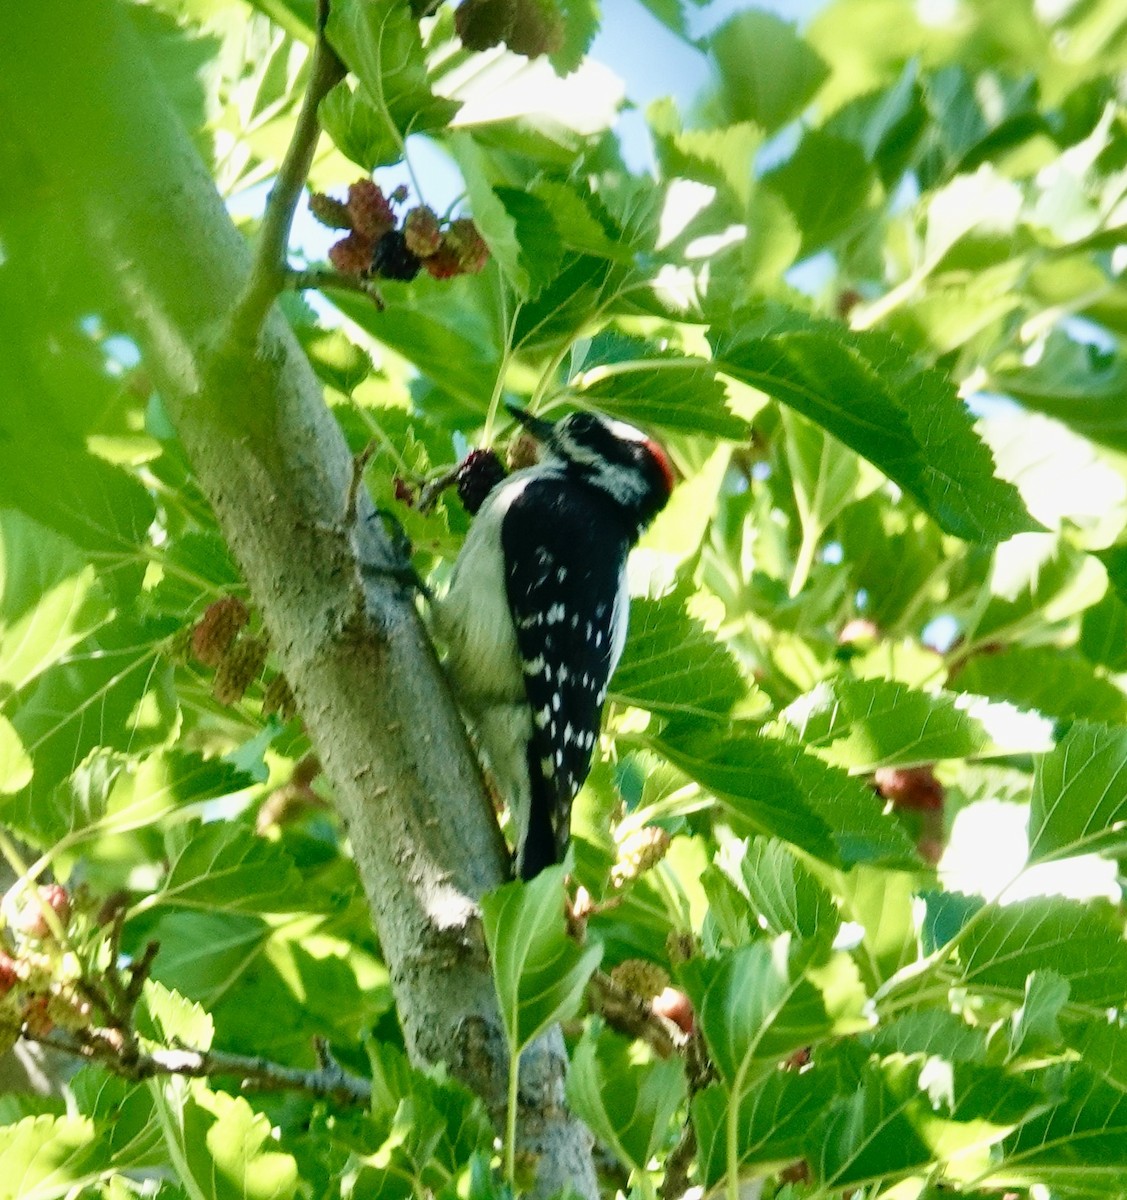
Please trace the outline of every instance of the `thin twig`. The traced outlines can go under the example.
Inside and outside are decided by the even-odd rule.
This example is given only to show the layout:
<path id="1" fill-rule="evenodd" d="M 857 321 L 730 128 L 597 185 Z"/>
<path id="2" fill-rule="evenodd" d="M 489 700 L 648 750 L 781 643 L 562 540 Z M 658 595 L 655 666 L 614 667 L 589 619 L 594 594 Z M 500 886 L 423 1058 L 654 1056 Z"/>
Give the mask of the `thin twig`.
<path id="1" fill-rule="evenodd" d="M 113 1073 L 136 1082 L 159 1076 L 175 1075 L 196 1078 L 219 1076 L 237 1076 L 245 1090 L 299 1091 L 329 1099 L 341 1105 L 366 1106 L 371 1100 L 371 1084 L 345 1070 L 328 1052 L 327 1047 L 316 1047 L 320 1066 L 315 1071 L 293 1068 L 266 1059 L 214 1050 L 203 1051 L 190 1048 L 164 1048 L 123 1056 L 120 1039 L 110 1030 L 87 1030 L 82 1037 L 57 1030 L 34 1041 L 54 1050 L 97 1062 Z"/>
<path id="2" fill-rule="evenodd" d="M 379 442 L 375 439 L 371 439 L 362 450 L 353 456 L 350 480 L 346 497 L 344 517 L 346 528 L 350 528 L 356 523 L 358 510 L 359 495 L 366 469 L 372 458 L 379 448 Z"/>
<path id="3" fill-rule="evenodd" d="M 272 304 L 285 285 L 287 269 L 287 250 L 294 213 L 309 172 L 320 131 L 318 108 L 322 98 L 345 76 L 346 68 L 324 37 L 320 31 L 314 48 L 310 78 L 289 146 L 268 200 L 247 283 L 232 312 L 228 328 L 229 339 L 238 345 L 256 342 Z"/>
<path id="4" fill-rule="evenodd" d="M 588 995 L 592 1009 L 602 1015 L 609 1025 L 620 1032 L 644 1041 L 662 1058 L 668 1058 L 682 1051 L 690 1039 L 674 1022 L 654 1012 L 646 999 L 622 987 L 604 972 L 596 971 L 591 978 Z"/>
<path id="5" fill-rule="evenodd" d="M 287 270 L 283 283 L 286 288 L 297 291 L 309 289 L 323 291 L 329 290 L 346 291 L 363 295 L 372 301 L 377 310 L 382 312 L 385 308 L 385 302 L 381 293 L 374 281 L 358 276 L 345 274 L 328 268 L 311 268 L 303 270 Z"/>

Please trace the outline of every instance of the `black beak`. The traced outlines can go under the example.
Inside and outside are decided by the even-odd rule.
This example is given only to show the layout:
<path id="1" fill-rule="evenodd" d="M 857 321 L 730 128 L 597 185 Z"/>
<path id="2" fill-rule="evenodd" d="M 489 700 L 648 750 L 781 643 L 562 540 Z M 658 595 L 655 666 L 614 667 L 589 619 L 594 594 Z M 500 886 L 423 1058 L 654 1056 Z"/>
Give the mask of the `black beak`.
<path id="1" fill-rule="evenodd" d="M 554 429 L 554 423 L 537 417 L 518 407 L 506 401 L 505 406 L 508 411 L 532 436 L 542 443 L 547 442 L 551 436 Z"/>

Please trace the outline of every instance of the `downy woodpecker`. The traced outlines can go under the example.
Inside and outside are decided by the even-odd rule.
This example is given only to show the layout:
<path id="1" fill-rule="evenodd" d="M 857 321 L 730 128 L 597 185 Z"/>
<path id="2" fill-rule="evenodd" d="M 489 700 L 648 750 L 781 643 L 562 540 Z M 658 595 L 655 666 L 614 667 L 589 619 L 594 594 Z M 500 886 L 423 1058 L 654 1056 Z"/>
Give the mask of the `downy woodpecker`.
<path id="1" fill-rule="evenodd" d="M 526 881 L 563 858 L 568 842 L 572 801 L 589 772 L 609 683 L 625 644 L 629 600 L 625 576 L 627 554 L 672 493 L 673 473 L 665 451 L 635 427 L 586 412 L 577 412 L 552 423 L 510 406 L 515 418 L 542 444 L 542 459 L 537 465 L 517 471 L 492 488 L 474 520 L 453 571 L 449 589 L 436 608 L 438 631 L 448 646 L 447 667 L 459 699 L 511 813 L 515 834 L 517 875 Z"/>

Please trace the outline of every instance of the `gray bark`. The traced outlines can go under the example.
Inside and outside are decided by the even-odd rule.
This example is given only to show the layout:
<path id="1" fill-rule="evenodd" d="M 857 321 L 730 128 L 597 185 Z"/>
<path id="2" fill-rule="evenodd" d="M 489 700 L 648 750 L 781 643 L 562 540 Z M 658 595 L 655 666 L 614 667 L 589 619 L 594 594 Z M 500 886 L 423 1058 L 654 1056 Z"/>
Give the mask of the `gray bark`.
<path id="1" fill-rule="evenodd" d="M 249 256 L 191 143 L 168 106 L 124 15 L 111 0 L 41 0 L 11 9 L 0 44 L 0 94 L 7 135 L 21 139 L 42 173 L 38 201 L 64 206 L 82 223 L 95 267 L 105 276 L 107 301 L 127 321 L 249 586 L 337 798 L 382 945 L 411 1056 L 417 1063 L 441 1062 L 483 1098 L 499 1127 L 505 1104 L 506 1050 L 476 906 L 478 897 L 507 878 L 507 858 L 474 758 L 411 595 L 378 571 L 389 551 L 377 522 L 344 523 L 352 460 L 310 368 L 283 317 L 272 313 L 257 354 L 219 348 L 226 319 L 246 280 Z M 584 1196 L 597 1196 L 588 1130 L 566 1112 L 561 1094 L 566 1055 L 557 1030 L 527 1052 L 521 1086 L 520 1149 L 540 1154 L 539 1193 L 569 1184 Z"/>

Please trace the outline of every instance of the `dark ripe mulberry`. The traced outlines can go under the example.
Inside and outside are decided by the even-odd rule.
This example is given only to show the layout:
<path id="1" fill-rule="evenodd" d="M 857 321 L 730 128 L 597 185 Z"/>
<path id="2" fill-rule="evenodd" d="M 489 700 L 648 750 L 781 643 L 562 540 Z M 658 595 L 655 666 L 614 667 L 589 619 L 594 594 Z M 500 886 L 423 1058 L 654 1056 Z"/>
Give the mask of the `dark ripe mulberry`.
<path id="1" fill-rule="evenodd" d="M 217 666 L 241 629 L 249 622 L 249 611 L 243 600 L 229 596 L 216 601 L 209 606 L 191 632 L 191 649 L 196 659 L 205 666 Z"/>
<path id="2" fill-rule="evenodd" d="M 394 227 L 396 219 L 389 203 L 379 186 L 368 178 L 349 185 L 347 208 L 353 230 L 357 233 L 372 240 L 376 240 Z"/>
<path id="3" fill-rule="evenodd" d="M 382 236 L 376 245 L 372 260 L 372 272 L 385 279 L 411 281 L 418 275 L 421 265 L 419 257 L 411 251 L 402 232 L 395 230 L 391 230 Z"/>
<path id="4" fill-rule="evenodd" d="M 459 467 L 456 480 L 458 495 L 466 511 L 473 515 L 477 513 L 494 487 L 505 478 L 507 473 L 495 451 L 488 449 L 474 449 L 468 454 Z"/>
<path id="5" fill-rule="evenodd" d="M 230 647 L 218 666 L 213 684 L 213 696 L 219 703 L 229 705 L 241 699 L 249 687 L 260 676 L 267 654 L 267 645 L 262 639 L 254 637 L 242 637 Z"/>
<path id="6" fill-rule="evenodd" d="M 347 204 L 335 198 L 324 193 L 311 193 L 309 200 L 310 211 L 319 223 L 328 228 L 344 230 L 352 228 L 352 218 Z"/>

